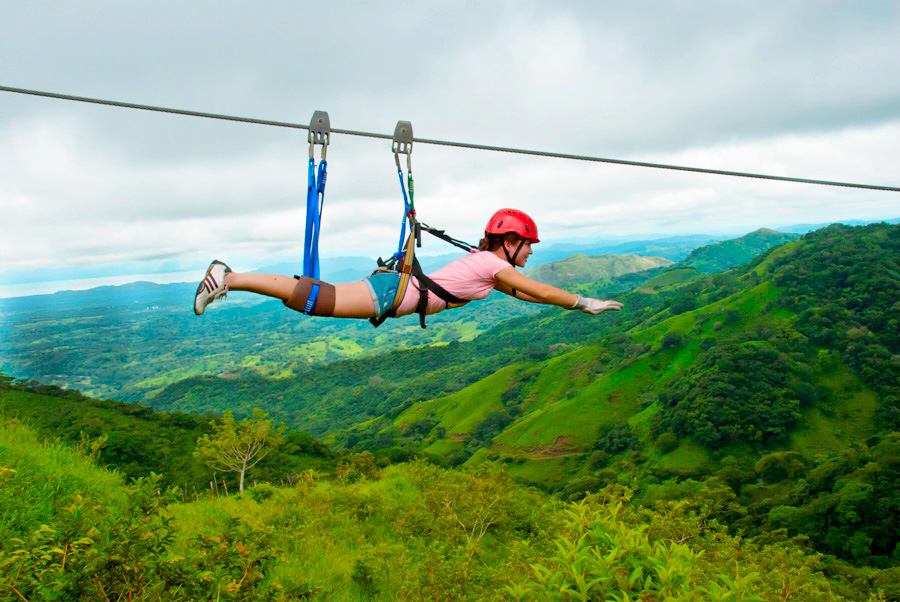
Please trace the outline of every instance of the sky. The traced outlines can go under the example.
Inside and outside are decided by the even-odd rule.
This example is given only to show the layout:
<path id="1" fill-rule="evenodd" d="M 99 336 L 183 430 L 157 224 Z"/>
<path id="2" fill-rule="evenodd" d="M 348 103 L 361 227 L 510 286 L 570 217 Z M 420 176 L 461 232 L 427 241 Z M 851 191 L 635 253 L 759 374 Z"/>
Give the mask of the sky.
<path id="1" fill-rule="evenodd" d="M 303 124 L 318 110 L 327 111 L 335 128 L 391 135 L 397 120 L 411 121 L 416 137 L 621 159 L 900 187 L 900 3 L 804 1 L 721 2 L 491 1 L 433 2 L 172 1 L 128 2 L 99 0 L 22 2 L 0 0 L 0 85 L 119 101 Z M 244 270 L 302 258 L 308 153 L 305 131 L 116 108 L 0 92 L 0 285 L 26 291 L 26 283 L 84 278 L 94 282 L 140 274 L 202 272 L 213 257 Z M 571 240 L 618 240 L 686 234 L 739 235 L 761 227 L 900 218 L 900 193 L 773 182 L 415 144 L 412 155 L 419 219 L 475 243 L 494 209 L 515 206 L 536 218 L 544 245 Z M 396 248 L 403 203 L 389 141 L 334 134 L 328 150 L 328 177 L 320 247 L 323 256 L 384 256 Z M 435 239 L 423 252 L 437 254 L 453 250 Z"/>

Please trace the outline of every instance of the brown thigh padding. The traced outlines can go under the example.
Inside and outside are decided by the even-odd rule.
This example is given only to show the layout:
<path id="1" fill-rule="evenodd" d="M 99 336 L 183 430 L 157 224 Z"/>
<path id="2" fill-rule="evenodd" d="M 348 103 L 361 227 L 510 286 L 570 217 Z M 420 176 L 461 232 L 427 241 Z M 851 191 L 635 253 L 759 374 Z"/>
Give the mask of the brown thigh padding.
<path id="1" fill-rule="evenodd" d="M 317 316 L 333 316 L 335 301 L 335 287 L 332 285 L 319 280 L 303 276 L 296 277 L 298 281 L 290 297 L 284 301 L 284 305 L 293 310 Z M 314 305 L 309 311 L 305 311 L 308 299 L 313 285 L 319 285 L 319 293 Z"/>

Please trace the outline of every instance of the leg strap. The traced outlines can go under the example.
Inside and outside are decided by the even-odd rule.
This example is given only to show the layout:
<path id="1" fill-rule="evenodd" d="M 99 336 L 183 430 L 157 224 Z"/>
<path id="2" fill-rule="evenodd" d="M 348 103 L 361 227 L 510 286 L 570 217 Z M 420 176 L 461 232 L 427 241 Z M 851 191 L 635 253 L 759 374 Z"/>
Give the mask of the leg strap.
<path id="1" fill-rule="evenodd" d="M 299 281 L 290 297 L 283 304 L 289 308 L 308 315 L 323 316 L 333 316 L 335 301 L 335 287 L 322 281 L 304 276 L 294 276 Z"/>

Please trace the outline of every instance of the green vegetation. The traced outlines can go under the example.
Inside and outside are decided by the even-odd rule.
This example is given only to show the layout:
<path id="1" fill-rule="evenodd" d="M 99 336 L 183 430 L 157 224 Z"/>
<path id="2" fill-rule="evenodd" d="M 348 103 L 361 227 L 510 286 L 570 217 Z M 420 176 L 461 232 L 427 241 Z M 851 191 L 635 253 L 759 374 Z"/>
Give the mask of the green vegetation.
<path id="1" fill-rule="evenodd" d="M 613 279 L 627 274 L 642 272 L 652 269 L 672 265 L 672 261 L 659 257 L 645 257 L 634 255 L 606 255 L 594 257 L 582 254 L 577 254 L 563 260 L 545 264 L 526 270 L 526 275 L 540 282 L 564 288 L 569 288 L 575 285 Z"/>
<path id="2" fill-rule="evenodd" d="M 185 495 L 210 488 L 210 480 L 216 480 L 221 487 L 224 474 L 215 476 L 194 453 L 197 440 L 207 436 L 222 425 L 222 419 L 179 413 L 162 413 L 134 404 L 88 398 L 73 390 L 63 390 L 51 385 L 18 382 L 0 373 L 0 418 L 15 418 L 26 422 L 45 440 L 57 439 L 86 450 L 102 465 L 118 470 L 125 478 L 134 479 L 154 473 L 160 474 L 164 485 L 181 487 Z M 282 444 L 254 468 L 254 476 L 260 480 L 285 483 L 306 470 L 329 471 L 334 469 L 334 452 L 304 432 L 292 431 L 285 433 Z M 233 481 L 228 485 L 235 491 L 240 484 Z"/>
<path id="3" fill-rule="evenodd" d="M 679 266 L 690 267 L 703 272 L 710 273 L 723 271 L 750 261 L 767 250 L 800 238 L 800 234 L 786 234 L 765 228 L 761 228 L 742 237 L 704 246 L 694 250 L 684 259 L 679 262 Z"/>
<path id="4" fill-rule="evenodd" d="M 379 469 L 362 454 L 350 457 L 336 476 L 326 480 L 312 473 L 291 488 L 256 486 L 244 497 L 211 498 L 178 504 L 178 491 L 160 491 L 157 475 L 124 484 L 117 476 L 93 465 L 89 459 L 59 444 L 42 444 L 22 425 L 5 419 L 0 426 L 0 464 L 3 468 L 1 495 L 14 494 L 22 507 L 40 506 L 46 510 L 38 521 L 13 523 L 0 514 L 0 601 L 48 599 L 215 600 L 593 599 L 602 594 L 608 599 L 737 600 L 880 600 L 863 578 L 826 578 L 821 559 L 804 551 L 800 544 L 750 542 L 728 535 L 716 521 L 729 501 L 721 490 L 700 490 L 688 501 L 660 501 L 653 510 L 629 504 L 630 490 L 613 486 L 575 503 L 562 503 L 512 482 L 503 472 L 488 466 L 475 470 L 448 470 L 419 462 Z M 79 473 L 77 480 L 62 476 Z"/>
<path id="5" fill-rule="evenodd" d="M 220 472 L 233 472 L 239 474 L 239 493 L 243 495 L 245 488 L 245 478 L 247 471 L 253 468 L 273 450 L 282 446 L 284 427 L 273 428 L 273 421 L 267 419 L 268 415 L 258 409 L 254 409 L 251 416 L 237 423 L 231 412 L 226 411 L 221 423 L 211 422 L 213 432 L 198 439 L 194 454 L 201 459 L 209 466 Z"/>
<path id="6" fill-rule="evenodd" d="M 321 599 L 661 599 L 900 600 L 900 237 L 900 226 L 876 225 L 858 228 L 833 226 L 767 252 L 744 265 L 709 275 L 690 268 L 660 269 L 577 285 L 581 293 L 622 299 L 626 309 L 596 318 L 553 308 L 500 323 L 473 339 L 330 363 L 295 375 L 283 366 L 276 379 L 243 373 L 193 377 L 165 388 L 150 401 L 160 409 L 251 417 L 254 408 L 328 439 L 337 456 L 305 435 L 286 433 L 284 445 L 255 467 L 248 495 L 205 499 L 221 490 L 176 493 L 148 523 L 164 544 L 141 553 L 148 558 L 182 556 L 187 575 L 199 576 L 194 550 L 246 538 L 259 597 L 284 592 Z M 145 478 L 152 464 L 167 473 L 199 466 L 192 443 L 212 430 L 201 418 L 82 398 L 78 393 L 0 378 L 3 412 L 30 420 L 45 442 L 32 437 L 28 446 L 52 446 L 55 432 L 87 456 Z M 3 558 L 48 556 L 50 574 L 62 573 L 49 547 L 65 548 L 36 533 L 33 520 L 17 517 Z M 106 531 L 117 534 L 116 519 L 145 485 L 137 483 L 130 494 L 119 486 L 86 490 Z M 60 505 L 48 504 L 35 519 L 58 531 Z M 105 446 L 133 432 L 131 447 L 115 444 L 126 463 L 110 462 Z M 24 473 L 0 457 L 5 482 Z M 221 558 L 221 588 L 238 568 Z M 146 583 L 154 583 L 162 565 L 148 561 Z M 171 441 L 171 446 L 138 435 L 143 428 Z M 243 360 L 254 367 L 265 354 L 253 349 Z M 211 479 L 200 465 L 196 478 L 201 485 Z M 251 595 L 240 584 L 226 595 Z M 107 548 L 84 544 L 101 558 Z"/>

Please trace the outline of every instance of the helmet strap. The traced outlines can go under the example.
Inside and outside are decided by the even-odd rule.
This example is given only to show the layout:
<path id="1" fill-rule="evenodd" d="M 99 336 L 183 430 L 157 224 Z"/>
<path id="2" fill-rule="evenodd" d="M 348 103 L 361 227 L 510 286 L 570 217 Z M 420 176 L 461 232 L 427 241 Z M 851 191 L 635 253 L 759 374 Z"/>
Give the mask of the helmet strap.
<path id="1" fill-rule="evenodd" d="M 524 238 L 520 238 L 520 242 L 515 251 L 511 256 L 507 250 L 504 242 L 502 247 L 505 255 L 508 261 L 511 265 L 515 267 L 516 265 L 515 261 L 519 253 L 527 241 L 528 240 Z"/>

